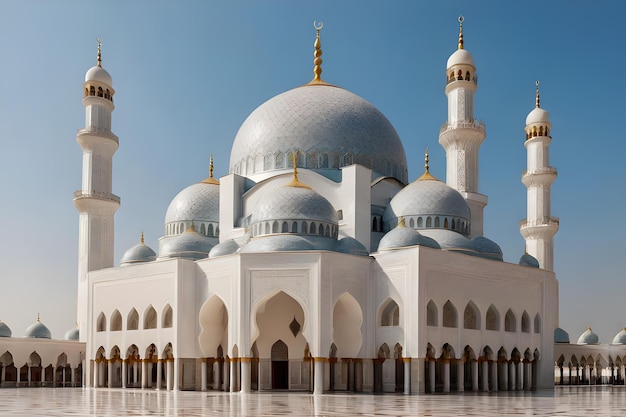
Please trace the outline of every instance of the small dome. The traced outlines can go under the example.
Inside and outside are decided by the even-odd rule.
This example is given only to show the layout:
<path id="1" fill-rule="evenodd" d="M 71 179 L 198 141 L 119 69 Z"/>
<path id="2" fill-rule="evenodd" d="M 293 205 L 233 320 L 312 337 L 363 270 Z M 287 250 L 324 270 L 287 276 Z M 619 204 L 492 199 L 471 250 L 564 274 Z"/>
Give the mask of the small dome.
<path id="1" fill-rule="evenodd" d="M 336 251 L 343 253 L 360 256 L 369 256 L 369 252 L 364 245 L 357 240 L 351 237 L 344 237 L 337 242 Z"/>
<path id="2" fill-rule="evenodd" d="M 183 258 L 195 260 L 206 258 L 215 244 L 215 238 L 209 238 L 196 232 L 194 228 L 192 227 L 178 237 L 171 238 L 161 246 L 161 250 L 160 257 L 167 258 Z"/>
<path id="3" fill-rule="evenodd" d="M 483 236 L 478 236 L 474 238 L 473 237 L 472 241 L 474 248 L 483 256 L 490 259 L 498 260 L 503 261 L 503 254 L 501 249 L 498 244 L 491 240 Z"/>
<path id="4" fill-rule="evenodd" d="M 65 340 L 78 341 L 79 339 L 79 331 L 78 327 L 74 327 L 70 329 L 65 333 L 64 338 Z"/>
<path id="5" fill-rule="evenodd" d="M 476 255 L 477 252 L 471 240 L 464 236 L 456 232 L 443 229 L 422 229 L 420 233 L 435 240 L 443 250 L 450 250 L 459 251 L 467 254 Z"/>
<path id="6" fill-rule="evenodd" d="M 168 207 L 165 218 L 166 231 L 168 224 L 187 221 L 208 222 L 219 223 L 219 185 L 207 182 L 200 182 L 187 187 L 178 193 L 171 202 Z"/>
<path id="7" fill-rule="evenodd" d="M 447 62 L 447 70 L 456 65 L 469 65 L 474 66 L 474 61 L 472 55 L 467 50 L 463 49 L 457 49 L 449 58 Z"/>
<path id="8" fill-rule="evenodd" d="M 239 249 L 239 246 L 234 240 L 230 239 L 215 245 L 210 251 L 208 257 L 211 258 L 228 255 L 234 253 Z"/>
<path id="9" fill-rule="evenodd" d="M 37 322 L 36 322 L 28 327 L 25 332 L 25 338 L 40 338 L 51 339 L 51 332 L 38 318 Z"/>
<path id="10" fill-rule="evenodd" d="M 1 321 L 0 322 L 0 337 L 10 337 L 12 336 L 12 332 L 8 325 L 5 323 Z"/>
<path id="11" fill-rule="evenodd" d="M 106 84 L 112 87 L 112 79 L 109 73 L 105 69 L 100 66 L 94 66 L 88 70 L 85 76 L 85 82 L 95 81 Z"/>
<path id="12" fill-rule="evenodd" d="M 240 127 L 233 144 L 230 157 L 230 172 L 242 175 L 250 175 L 288 167 L 288 155 L 295 149 L 299 149 L 303 155 L 301 167 L 316 170 L 322 175 L 329 175 L 329 170 L 338 170 L 345 165 L 360 164 L 386 176 L 393 177 L 403 183 L 407 183 L 407 164 L 403 145 L 393 126 L 385 116 L 371 104 L 357 95 L 338 87 L 318 84 L 301 86 L 278 95 L 265 102 L 250 114 Z"/>
<path id="13" fill-rule="evenodd" d="M 425 246 L 437 249 L 441 249 L 440 245 L 433 239 L 425 236 L 416 231 L 411 228 L 402 226 L 398 226 L 384 235 L 379 244 L 378 251 L 385 250 L 399 249 L 418 245 Z"/>
<path id="14" fill-rule="evenodd" d="M 626 344 L 626 327 L 623 327 L 619 333 L 615 336 L 612 342 L 612 344 Z"/>
<path id="15" fill-rule="evenodd" d="M 528 115 L 526 119 L 526 125 L 534 123 L 549 123 L 549 113 L 545 110 L 539 107 L 535 107 Z"/>
<path id="16" fill-rule="evenodd" d="M 559 327 L 557 327 L 554 331 L 554 342 L 557 343 L 565 343 L 569 344 L 570 343 L 570 339 L 569 335 L 566 331 Z"/>
<path id="17" fill-rule="evenodd" d="M 305 251 L 318 249 L 308 238 L 296 235 L 275 235 L 253 239 L 247 244 L 240 249 L 241 253 L 268 252 L 295 251 Z"/>
<path id="18" fill-rule="evenodd" d="M 536 258 L 529 254 L 525 253 L 521 257 L 519 261 L 519 265 L 531 267 L 536 268 L 540 268 L 539 262 Z"/>
<path id="19" fill-rule="evenodd" d="M 142 235 L 140 243 L 132 247 L 125 252 L 120 262 L 120 266 L 127 266 L 136 263 L 150 262 L 156 260 L 156 253 L 149 246 L 145 245 L 144 241 L 143 234 Z"/>
<path id="20" fill-rule="evenodd" d="M 463 231 L 459 223 L 468 225 L 471 217 L 469 207 L 461 194 L 451 187 L 431 176 L 426 178 L 422 176 L 405 187 L 394 196 L 383 214 L 383 223 L 393 228 L 397 223 L 398 217 L 404 216 L 408 225 L 410 220 L 415 222 L 413 227 L 421 231 L 431 227 Z"/>
<path id="21" fill-rule="evenodd" d="M 588 327 L 586 331 L 580 336 L 577 342 L 577 344 L 581 345 L 598 344 L 599 344 L 599 339 L 597 335 L 591 330 L 591 327 Z"/>

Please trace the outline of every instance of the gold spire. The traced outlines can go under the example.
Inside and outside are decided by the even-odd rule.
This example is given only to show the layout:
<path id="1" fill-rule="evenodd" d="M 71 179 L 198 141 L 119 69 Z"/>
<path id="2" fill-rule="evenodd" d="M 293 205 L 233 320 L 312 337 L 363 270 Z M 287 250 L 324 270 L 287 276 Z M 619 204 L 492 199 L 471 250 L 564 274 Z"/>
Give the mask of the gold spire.
<path id="1" fill-rule="evenodd" d="M 320 36 L 320 32 L 323 27 L 323 23 L 321 21 L 319 24 L 314 20 L 314 27 L 316 31 L 316 39 L 314 45 L 315 50 L 314 53 L 314 79 L 308 84 L 318 84 L 326 85 L 328 84 L 321 79 L 322 68 L 321 65 L 323 61 L 321 57 L 322 55 L 321 43 Z"/>
<path id="2" fill-rule="evenodd" d="M 425 153 L 425 157 L 424 160 L 425 162 L 424 166 L 425 170 L 424 174 L 420 177 L 418 179 L 419 181 L 426 180 L 437 180 L 437 178 L 430 174 L 429 169 L 429 150 L 427 146 Z"/>
<path id="3" fill-rule="evenodd" d="M 540 108 L 540 99 L 539 86 L 540 84 L 538 80 L 536 82 L 536 108 Z"/>
<path id="4" fill-rule="evenodd" d="M 299 150 L 296 150 L 292 152 L 293 171 L 293 179 L 285 186 L 292 187 L 296 187 L 301 188 L 312 189 L 309 186 L 299 181 L 297 174 L 297 161 Z"/>
<path id="5" fill-rule="evenodd" d="M 141 235 L 140 242 L 141 244 L 145 244 L 144 236 L 144 232 L 142 230 Z"/>
<path id="6" fill-rule="evenodd" d="M 97 37 L 98 48 L 97 59 L 97 65 L 98 67 L 102 67 L 101 48 L 101 41 L 99 37 Z"/>
<path id="7" fill-rule="evenodd" d="M 405 217 L 403 216 L 399 216 L 398 218 L 398 222 L 397 227 L 406 227 Z"/>
<path id="8" fill-rule="evenodd" d="M 460 28 L 458 42 L 458 48 L 459 50 L 464 49 L 463 30 L 463 24 L 464 18 L 461 14 L 458 19 Z"/>
<path id="9" fill-rule="evenodd" d="M 192 220 L 190 224 L 190 225 L 186 231 L 189 232 L 196 232 L 195 225 L 194 226 L 194 221 Z"/>
<path id="10" fill-rule="evenodd" d="M 213 175 L 214 168 L 213 161 L 213 156 L 211 153 L 210 158 L 209 173 L 209 177 L 202 181 L 201 180 L 202 183 L 219 185 L 219 181 L 216 180 Z"/>
<path id="11" fill-rule="evenodd" d="M 38 313 L 37 320 L 37 322 L 40 322 L 40 313 Z"/>

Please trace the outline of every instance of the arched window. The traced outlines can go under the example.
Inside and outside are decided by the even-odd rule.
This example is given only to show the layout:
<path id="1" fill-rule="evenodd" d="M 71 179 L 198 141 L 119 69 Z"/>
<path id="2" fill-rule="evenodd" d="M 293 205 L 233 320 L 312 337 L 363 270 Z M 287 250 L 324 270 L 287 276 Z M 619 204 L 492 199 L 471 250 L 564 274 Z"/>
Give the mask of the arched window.
<path id="1" fill-rule="evenodd" d="M 205 224 L 203 223 L 201 223 L 200 228 L 200 234 L 205 235 L 206 235 L 206 231 Z"/>
<path id="2" fill-rule="evenodd" d="M 318 231 L 319 236 L 324 236 L 324 225 L 320 223 Z"/>
<path id="3" fill-rule="evenodd" d="M 449 327 L 454 328 L 458 327 L 457 322 L 457 310 L 449 299 L 444 305 L 443 310 L 443 327 Z"/>
<path id="4" fill-rule="evenodd" d="M 207 228 L 207 236 L 214 236 L 214 229 L 213 224 L 209 224 Z"/>
<path id="5" fill-rule="evenodd" d="M 301 233 L 304 234 L 308 234 L 308 225 L 306 221 L 303 221 L 302 224 L 302 229 Z"/>
<path id="6" fill-rule="evenodd" d="M 154 308 L 150 305 L 146 310 L 144 314 L 143 327 L 145 329 L 155 329 L 157 325 L 157 314 Z"/>
<path id="7" fill-rule="evenodd" d="M 480 312 L 477 306 L 470 300 L 467 305 L 464 312 L 464 328 L 467 329 L 476 329 L 476 330 L 480 329 Z"/>
<path id="8" fill-rule="evenodd" d="M 399 307 L 396 302 L 392 299 L 390 299 L 385 306 L 382 311 L 381 315 L 381 319 L 380 326 L 399 326 Z"/>
<path id="9" fill-rule="evenodd" d="M 265 234 L 270 234 L 270 227 L 269 223 L 266 223 L 265 226 Z"/>
<path id="10" fill-rule="evenodd" d="M 291 233 L 297 233 L 297 230 L 298 226 L 297 222 L 294 221 L 292 224 L 291 231 Z"/>
<path id="11" fill-rule="evenodd" d="M 426 220 L 426 227 L 428 228 L 432 227 L 432 219 L 431 217 L 427 217 Z"/>
<path id="12" fill-rule="evenodd" d="M 445 218 L 444 221 L 444 229 L 449 229 L 449 225 L 448 218 Z"/>
<path id="13" fill-rule="evenodd" d="M 137 330 L 138 328 L 138 323 L 139 319 L 137 311 L 133 308 L 129 313 L 128 315 L 127 322 L 127 330 Z"/>
<path id="14" fill-rule="evenodd" d="M 378 231 L 378 226 L 379 228 L 378 222 L 378 220 L 377 216 L 373 216 L 372 223 L 372 231 Z"/>
<path id="15" fill-rule="evenodd" d="M 489 308 L 486 315 L 486 329 L 489 330 L 498 331 L 499 329 L 499 314 L 497 310 L 493 304 L 489 307 Z"/>
<path id="16" fill-rule="evenodd" d="M 353 157 L 351 153 L 347 153 L 343 156 L 342 161 L 342 166 L 348 166 L 353 164 Z"/>
<path id="17" fill-rule="evenodd" d="M 101 332 L 106 331 L 106 317 L 103 312 L 101 312 L 98 317 L 96 326 L 96 330 L 97 332 Z"/>
<path id="18" fill-rule="evenodd" d="M 289 227 L 287 222 L 285 220 L 282 224 L 282 231 L 280 232 L 284 233 L 288 233 L 289 231 Z"/>
<path id="19" fill-rule="evenodd" d="M 272 233 L 278 233 L 278 222 L 276 221 L 274 221 L 272 225 Z"/>
<path id="20" fill-rule="evenodd" d="M 122 318 L 120 312 L 117 310 L 115 310 L 112 315 L 111 318 L 110 327 L 110 331 L 121 331 L 122 329 Z"/>
<path id="21" fill-rule="evenodd" d="M 275 168 L 277 169 L 281 169 L 285 167 L 285 164 L 284 155 L 282 152 L 278 152 L 275 157 Z"/>
<path id="22" fill-rule="evenodd" d="M 311 222 L 310 226 L 309 233 L 313 235 L 317 234 L 317 230 L 316 225 L 314 222 Z"/>
<path id="23" fill-rule="evenodd" d="M 468 81 L 470 80 L 470 75 L 469 71 L 467 71 L 465 76 L 465 80 Z"/>
<path id="24" fill-rule="evenodd" d="M 415 222 L 413 218 L 410 218 L 409 222 L 409 226 L 412 228 L 416 227 L 415 226 Z"/>
<path id="25" fill-rule="evenodd" d="M 330 228 L 328 224 L 325 227 L 324 236 L 326 237 L 330 237 Z"/>
<path id="26" fill-rule="evenodd" d="M 94 86 L 90 86 L 89 93 L 90 96 L 95 96 L 95 88 Z"/>
<path id="27" fill-rule="evenodd" d="M 529 316 L 526 311 L 524 311 L 521 320 L 521 331 L 524 333 L 530 333 L 530 320 Z"/>
<path id="28" fill-rule="evenodd" d="M 162 319 L 162 328 L 171 328 L 173 325 L 173 311 L 170 305 L 168 304 L 167 304 L 164 309 Z"/>
<path id="29" fill-rule="evenodd" d="M 102 87 L 98 87 L 98 91 L 97 96 L 99 97 L 103 97 L 103 91 Z"/>
<path id="30" fill-rule="evenodd" d="M 108 89 L 106 89 L 105 98 L 110 99 L 111 97 L 110 90 Z"/>
<path id="31" fill-rule="evenodd" d="M 537 313 L 534 319 L 534 333 L 541 333 L 541 320 L 539 314 Z"/>
<path id="32" fill-rule="evenodd" d="M 508 332 L 516 332 L 516 319 L 514 314 L 510 308 L 506 313 L 505 318 L 505 331 Z"/>
<path id="33" fill-rule="evenodd" d="M 427 305 L 427 325 L 430 326 L 438 326 L 438 314 L 437 307 L 431 299 Z"/>
<path id="34" fill-rule="evenodd" d="M 422 217 L 418 217 L 417 222 L 417 226 L 418 228 L 422 228 L 423 226 L 423 221 Z"/>

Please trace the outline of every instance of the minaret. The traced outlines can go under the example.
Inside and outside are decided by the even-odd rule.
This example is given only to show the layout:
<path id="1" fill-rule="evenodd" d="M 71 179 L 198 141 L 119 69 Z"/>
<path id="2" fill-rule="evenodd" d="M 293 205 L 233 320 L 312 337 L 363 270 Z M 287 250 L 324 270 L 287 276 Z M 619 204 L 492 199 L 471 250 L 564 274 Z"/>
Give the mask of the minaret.
<path id="1" fill-rule="evenodd" d="M 77 141 L 83 151 L 82 176 L 82 188 L 74 193 L 74 204 L 79 213 L 78 295 L 77 300 L 77 319 L 79 326 L 79 336 L 81 341 L 85 341 L 87 336 L 88 306 L 88 288 L 86 278 L 89 271 L 110 267 L 114 266 L 114 215 L 120 204 L 120 198 L 112 193 L 112 158 L 118 147 L 118 137 L 111 132 L 111 114 L 114 109 L 113 98 L 115 92 L 112 86 L 112 79 L 106 70 L 102 68 L 101 44 L 98 38 L 97 65 L 88 70 L 85 77 L 83 103 L 86 115 L 85 127 L 77 132 Z"/>
<path id="2" fill-rule="evenodd" d="M 549 165 L 549 146 L 551 141 L 550 130 L 549 113 L 540 107 L 539 82 L 536 81 L 536 107 L 527 115 L 525 128 L 526 138 L 524 145 L 527 150 L 527 169 L 522 175 L 522 182 L 527 188 L 527 218 L 520 223 L 520 232 L 526 241 L 526 252 L 537 259 L 541 268 L 553 271 L 553 238 L 559 227 L 559 219 L 551 216 L 551 186 L 557 176 L 557 170 Z"/>
<path id="3" fill-rule="evenodd" d="M 471 237 L 483 235 L 483 211 L 487 203 L 487 196 L 478 193 L 478 154 L 480 145 L 486 137 L 485 124 L 474 119 L 474 97 L 477 87 L 477 76 L 472 55 L 464 49 L 463 28 L 463 16 L 458 18 L 460 26 L 458 42 L 458 48 L 447 61 L 445 94 L 448 98 L 448 120 L 440 129 L 439 142 L 446 150 L 446 183 L 461 193 L 468 203 L 471 213 Z"/>

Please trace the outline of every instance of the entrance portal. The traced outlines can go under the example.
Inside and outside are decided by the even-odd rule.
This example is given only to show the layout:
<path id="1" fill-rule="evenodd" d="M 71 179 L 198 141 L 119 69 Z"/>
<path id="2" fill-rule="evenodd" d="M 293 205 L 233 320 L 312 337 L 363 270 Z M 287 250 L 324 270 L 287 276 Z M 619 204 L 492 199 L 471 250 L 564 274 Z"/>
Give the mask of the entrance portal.
<path id="1" fill-rule="evenodd" d="M 271 359 L 272 367 L 271 365 L 272 381 L 272 389 L 289 389 L 289 378 L 288 346 L 281 340 L 277 340 L 271 348 Z"/>

